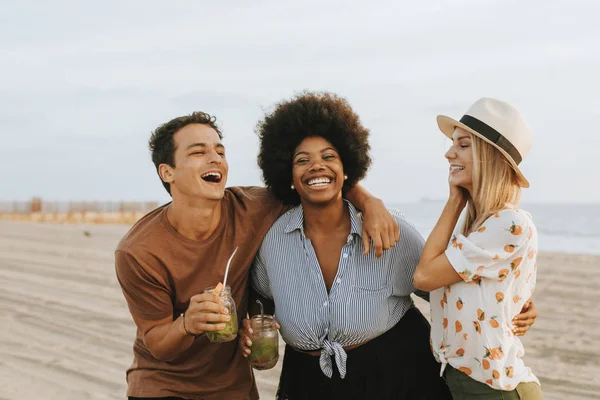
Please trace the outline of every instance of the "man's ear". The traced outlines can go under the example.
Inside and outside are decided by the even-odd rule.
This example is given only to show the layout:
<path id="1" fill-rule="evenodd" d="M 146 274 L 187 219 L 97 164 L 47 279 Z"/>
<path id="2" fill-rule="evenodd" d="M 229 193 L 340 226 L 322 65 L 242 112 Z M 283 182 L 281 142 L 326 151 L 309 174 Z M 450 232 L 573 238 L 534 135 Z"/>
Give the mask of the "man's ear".
<path id="1" fill-rule="evenodd" d="M 158 173 L 161 179 L 165 182 L 171 184 L 174 180 L 175 174 L 173 169 L 170 165 L 163 163 L 164 164 L 160 164 L 158 169 Z"/>

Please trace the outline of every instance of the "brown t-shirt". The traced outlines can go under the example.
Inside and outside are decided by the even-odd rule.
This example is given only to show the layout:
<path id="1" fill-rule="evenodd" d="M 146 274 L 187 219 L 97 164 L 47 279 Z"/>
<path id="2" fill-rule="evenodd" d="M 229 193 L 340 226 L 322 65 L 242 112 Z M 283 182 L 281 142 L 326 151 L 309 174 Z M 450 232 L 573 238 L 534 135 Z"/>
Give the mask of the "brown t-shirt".
<path id="1" fill-rule="evenodd" d="M 240 320 L 245 316 L 247 309 L 248 279 L 251 263 L 267 231 L 283 211 L 283 207 L 267 189 L 255 187 L 226 188 L 222 204 L 222 215 L 217 229 L 209 239 L 201 241 L 191 240 L 178 233 L 168 222 L 166 205 L 151 212 L 138 221 L 119 243 L 115 253 L 116 273 L 130 311 L 137 318 L 149 320 L 159 320 L 171 316 L 174 320 L 186 309 L 192 296 L 203 292 L 206 287 L 222 282 L 227 261 L 237 245 L 239 248 L 230 266 L 227 283 L 231 287 Z M 141 397 L 177 396 L 187 399 L 257 399 L 258 395 L 252 371 L 247 360 L 239 353 L 236 340 L 222 344 L 211 343 L 205 335 L 197 337 L 191 347 L 176 359 L 166 362 L 155 359 L 145 345 L 138 328 L 133 348 L 135 360 L 127 372 L 128 396 Z"/>

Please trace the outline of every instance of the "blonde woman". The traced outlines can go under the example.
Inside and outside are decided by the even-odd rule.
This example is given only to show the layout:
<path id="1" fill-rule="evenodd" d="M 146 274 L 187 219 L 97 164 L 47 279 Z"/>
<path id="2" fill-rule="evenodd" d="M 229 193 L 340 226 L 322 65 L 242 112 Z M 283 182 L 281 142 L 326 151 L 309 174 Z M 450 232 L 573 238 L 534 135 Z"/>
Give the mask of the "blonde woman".
<path id="1" fill-rule="evenodd" d="M 446 155 L 450 165 L 449 179 L 450 195 L 442 214 L 426 243 L 414 276 L 414 284 L 416 288 L 431 292 L 431 345 L 454 399 L 541 399 L 543 395 L 536 377 L 523 361 L 524 349 L 518 337 L 513 333 L 512 321 L 534 292 L 536 278 L 537 232 L 530 214 L 519 208 L 520 190 L 530 186 L 518 166 L 533 145 L 530 130 L 521 114 L 513 107 L 499 100 L 484 98 L 474 103 L 460 121 L 444 116 L 438 116 L 438 124 L 442 132 L 452 139 L 452 144 Z M 466 211 L 461 224 L 458 217 L 466 206 Z"/>

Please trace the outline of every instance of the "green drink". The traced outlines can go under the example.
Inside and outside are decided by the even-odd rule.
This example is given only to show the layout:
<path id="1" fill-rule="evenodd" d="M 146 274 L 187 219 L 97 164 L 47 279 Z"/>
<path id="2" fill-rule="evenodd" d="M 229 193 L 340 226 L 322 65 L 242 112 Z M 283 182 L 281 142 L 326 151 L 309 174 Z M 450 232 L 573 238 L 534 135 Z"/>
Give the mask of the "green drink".
<path id="1" fill-rule="evenodd" d="M 255 315 L 250 321 L 253 332 L 250 336 L 253 345 L 250 347 L 251 353 L 247 358 L 254 369 L 260 370 L 264 370 L 272 368 L 276 365 L 279 358 L 279 336 L 275 324 L 275 319 L 269 315 Z"/>
<path id="2" fill-rule="evenodd" d="M 223 288 L 219 296 L 221 302 L 229 311 L 230 321 L 224 322 L 225 326 L 224 330 L 216 331 L 208 331 L 205 333 L 209 340 L 214 343 L 220 343 L 232 341 L 237 337 L 238 331 L 238 321 L 235 303 L 231 295 L 231 289 L 229 285 L 228 287 Z M 206 288 L 204 292 L 214 293 L 215 286 Z"/>

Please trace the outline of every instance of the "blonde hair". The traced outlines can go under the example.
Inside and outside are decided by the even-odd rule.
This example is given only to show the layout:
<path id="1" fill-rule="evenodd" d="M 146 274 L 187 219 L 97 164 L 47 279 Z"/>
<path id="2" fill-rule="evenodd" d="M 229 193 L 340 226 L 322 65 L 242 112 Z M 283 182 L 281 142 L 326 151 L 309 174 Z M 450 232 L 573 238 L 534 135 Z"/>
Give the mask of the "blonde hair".
<path id="1" fill-rule="evenodd" d="M 517 208 L 520 198 L 520 186 L 518 182 L 516 173 L 504 155 L 495 147 L 475 135 L 471 134 L 473 157 L 473 198 L 469 198 L 467 202 L 467 209 L 462 232 L 465 236 L 479 228 L 485 220 L 501 210 L 509 208 L 513 209 Z"/>

